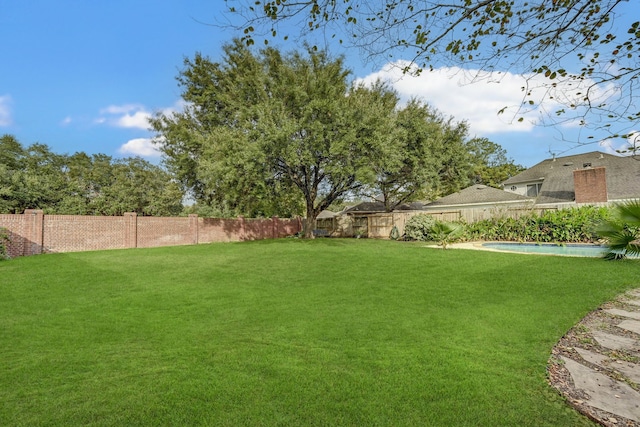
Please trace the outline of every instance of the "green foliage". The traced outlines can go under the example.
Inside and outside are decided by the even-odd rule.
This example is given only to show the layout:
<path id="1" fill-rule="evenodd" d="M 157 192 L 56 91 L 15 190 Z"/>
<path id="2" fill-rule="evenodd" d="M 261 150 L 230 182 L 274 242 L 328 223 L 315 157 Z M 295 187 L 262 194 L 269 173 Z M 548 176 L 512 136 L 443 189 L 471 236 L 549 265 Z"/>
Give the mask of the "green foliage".
<path id="1" fill-rule="evenodd" d="M 390 57 L 411 59 L 411 63 L 406 63 L 406 70 L 417 73 L 437 67 L 450 66 L 485 71 L 474 77 L 484 79 L 490 71 L 509 72 L 529 76 L 522 88 L 522 107 L 513 118 L 522 122 L 527 108 L 535 108 L 547 100 L 562 104 L 556 111 L 542 111 L 550 120 L 564 122 L 575 121 L 586 127 L 623 137 L 633 130 L 640 116 L 635 99 L 640 71 L 640 23 L 627 16 L 633 9 L 620 0 L 527 1 L 497 0 L 475 1 L 468 0 L 436 1 L 406 0 L 373 3 L 365 0 L 302 0 L 298 1 L 274 0 L 237 0 L 229 11 L 244 22 L 244 42 L 250 46 L 258 33 L 288 38 L 291 34 L 277 30 L 284 28 L 304 34 L 294 36 L 304 38 L 307 32 L 322 31 L 322 41 L 328 32 L 341 42 L 358 48 L 369 58 L 378 57 L 387 61 Z M 602 98 L 597 94 L 615 89 L 619 96 Z M 542 80 L 543 84 L 532 84 L 531 74 Z M 564 88 L 569 88 L 576 96 L 563 96 Z M 598 116 L 593 121 L 585 118 L 591 114 Z"/>
<path id="2" fill-rule="evenodd" d="M 399 231 L 397 227 L 394 225 L 392 228 L 390 235 L 390 239 L 394 240 L 398 240 L 400 237 Z"/>
<path id="3" fill-rule="evenodd" d="M 82 152 L 71 155 L 60 155 L 52 152 L 47 145 L 35 144 L 25 148 L 11 135 L 0 136 L 0 213 L 21 213 L 26 209 L 41 209 L 50 214 L 97 215 L 121 215 L 125 212 L 135 212 L 141 215 L 169 216 L 178 215 L 182 210 L 183 191 L 167 171 L 140 158 L 113 159 L 105 154 L 88 155 Z"/>
<path id="4" fill-rule="evenodd" d="M 416 200 L 433 199 L 439 196 L 465 187 L 470 183 L 466 172 L 472 163 L 467 142 L 468 126 L 465 122 L 456 123 L 451 118 L 447 118 L 433 108 L 416 100 L 412 100 L 404 107 L 398 106 L 396 98 L 392 110 L 386 115 L 392 118 L 391 122 L 385 126 L 391 139 L 386 148 L 379 158 L 371 159 L 376 175 L 375 182 L 369 186 L 367 195 L 371 198 L 381 196 L 387 211 L 391 211 L 402 203 Z"/>
<path id="5" fill-rule="evenodd" d="M 455 122 L 422 102 L 414 100 L 401 107 L 399 96 L 386 84 L 379 82 L 369 86 L 349 83 L 349 71 L 345 69 L 343 58 L 333 58 L 326 52 L 312 49 L 285 55 L 270 47 L 254 53 L 238 39 L 224 47 L 224 56 L 219 64 L 198 54 L 192 59 L 186 59 L 178 77 L 186 107 L 182 112 L 156 115 L 151 121 L 168 168 L 193 196 L 198 205 L 246 216 L 289 216 L 306 213 L 305 234 L 310 237 L 315 218 L 323 210 L 346 197 L 382 195 L 386 209 L 390 211 L 403 202 L 449 194 L 470 184 L 469 169 L 482 165 L 501 148 L 493 143 L 468 145 L 468 124 Z"/>
<path id="6" fill-rule="evenodd" d="M 195 203 L 191 205 L 184 206 L 182 213 L 182 215 L 186 216 L 190 214 L 196 214 L 200 217 L 209 218 L 227 218 L 234 217 L 234 213 L 226 209 L 214 206 L 199 204 Z"/>
<path id="7" fill-rule="evenodd" d="M 441 246 L 446 249 L 447 245 L 452 242 L 460 236 L 461 236 L 464 230 L 464 226 L 459 223 L 452 223 L 448 222 L 436 221 L 431 230 L 431 234 L 434 240 Z"/>
<path id="8" fill-rule="evenodd" d="M 616 259 L 624 259 L 627 255 L 640 256 L 640 200 L 635 200 L 616 206 L 614 209 L 613 217 L 601 223 L 597 230 L 600 236 L 604 237 L 607 241 L 608 250 L 604 257 L 611 260 Z"/>
<path id="9" fill-rule="evenodd" d="M 237 40 L 224 47 L 225 56 L 220 64 L 198 55 L 192 60 L 187 59 L 178 79 L 184 90 L 182 96 L 189 106 L 182 112 L 170 116 L 159 115 L 150 122 L 162 139 L 161 150 L 165 153 L 167 164 L 199 204 L 220 207 L 237 215 L 261 216 L 301 214 L 304 209 L 310 222 L 331 203 L 360 186 L 361 180 L 369 179 L 370 171 L 366 155 L 374 155 L 386 140 L 381 128 L 373 117 L 375 97 L 365 90 L 349 92 L 348 71 L 344 68 L 342 59 L 332 59 L 324 52 L 309 50 L 304 54 L 296 53 L 284 56 L 274 49 L 266 49 L 256 55 Z"/>
<path id="10" fill-rule="evenodd" d="M 432 241 L 431 231 L 436 221 L 432 216 L 425 214 L 417 214 L 408 219 L 406 222 L 404 230 L 406 238 L 413 240 L 424 241 Z"/>
<path id="11" fill-rule="evenodd" d="M 370 86 L 350 84 L 342 58 L 332 58 L 325 52 L 312 49 L 284 55 L 275 49 L 267 48 L 256 53 L 250 50 L 238 39 L 224 47 L 225 56 L 220 64 L 198 55 L 185 61 L 185 68 L 178 77 L 187 106 L 183 112 L 168 115 L 160 114 L 151 120 L 169 168 L 193 195 L 198 204 L 248 216 L 286 216 L 306 212 L 306 235 L 311 236 L 313 222 L 320 212 L 347 196 L 382 193 L 388 210 L 403 202 L 424 196 L 446 194 L 467 185 L 470 160 L 466 143 L 468 125 L 442 117 L 438 112 L 414 99 L 405 107 L 400 107 L 398 95 L 385 84 L 379 83 Z"/>
<path id="12" fill-rule="evenodd" d="M 447 245 L 459 238 L 463 235 L 465 228 L 463 224 L 440 221 L 435 219 L 431 215 L 425 214 L 417 214 L 408 219 L 405 225 L 405 238 L 413 240 L 424 241 L 431 241 L 435 242 L 446 249 Z"/>
<path id="13" fill-rule="evenodd" d="M 479 221 L 466 225 L 464 239 L 470 241 L 474 240 L 499 241 L 588 243 L 598 241 L 598 235 L 596 229 L 598 224 L 610 215 L 609 210 L 603 207 L 583 206 L 584 207 L 555 210 L 547 210 L 539 215 L 533 212 L 516 218 L 497 216 L 491 219 Z"/>
<path id="14" fill-rule="evenodd" d="M 473 184 L 481 184 L 497 188 L 501 188 L 501 183 L 513 176 L 525 170 L 523 166 L 515 164 L 512 159 L 508 158 L 506 150 L 499 145 L 485 138 L 472 138 L 466 145 L 472 158 L 472 166 L 470 169 L 470 177 Z"/>
<path id="15" fill-rule="evenodd" d="M 8 250 L 7 246 L 9 242 L 9 235 L 6 229 L 1 227 L 0 228 L 0 260 L 7 259 L 8 257 Z"/>

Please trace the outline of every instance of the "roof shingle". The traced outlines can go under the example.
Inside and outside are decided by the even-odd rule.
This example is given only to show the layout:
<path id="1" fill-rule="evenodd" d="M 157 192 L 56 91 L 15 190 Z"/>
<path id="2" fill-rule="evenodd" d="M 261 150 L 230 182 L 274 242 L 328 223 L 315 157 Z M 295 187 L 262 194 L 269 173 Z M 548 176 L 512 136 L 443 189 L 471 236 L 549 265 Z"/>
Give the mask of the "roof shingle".
<path id="1" fill-rule="evenodd" d="M 538 204 L 571 202 L 575 200 L 575 195 L 573 177 L 573 171 L 587 167 L 605 167 L 606 172 L 607 190 L 609 200 L 620 200 L 640 197 L 640 161 L 630 157 L 617 156 L 596 151 L 587 153 L 544 160 L 525 171 L 505 181 L 502 186 L 542 180 L 542 186 L 536 202 Z"/>
<path id="2" fill-rule="evenodd" d="M 442 206 L 461 205 L 485 203 L 532 202 L 534 199 L 508 192 L 498 189 L 478 184 L 466 188 L 460 191 L 441 198 L 427 205 L 428 208 Z"/>

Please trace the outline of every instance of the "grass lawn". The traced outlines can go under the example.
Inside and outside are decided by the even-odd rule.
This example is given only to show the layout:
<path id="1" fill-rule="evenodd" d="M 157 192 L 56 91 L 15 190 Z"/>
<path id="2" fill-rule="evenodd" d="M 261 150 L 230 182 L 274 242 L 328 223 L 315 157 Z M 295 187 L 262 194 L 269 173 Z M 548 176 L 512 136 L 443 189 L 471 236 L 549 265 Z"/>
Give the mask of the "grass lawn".
<path id="1" fill-rule="evenodd" d="M 640 261 L 608 262 L 598 259 L 553 257 L 425 248 L 418 244 L 384 241 L 319 239 L 314 241 L 284 240 L 148 249 L 45 255 L 0 262 L 0 426 L 155 425 L 261 426 L 565 426 L 592 425 L 568 407 L 546 383 L 545 367 L 553 344 L 575 323 L 601 303 L 630 288 L 640 287 Z"/>

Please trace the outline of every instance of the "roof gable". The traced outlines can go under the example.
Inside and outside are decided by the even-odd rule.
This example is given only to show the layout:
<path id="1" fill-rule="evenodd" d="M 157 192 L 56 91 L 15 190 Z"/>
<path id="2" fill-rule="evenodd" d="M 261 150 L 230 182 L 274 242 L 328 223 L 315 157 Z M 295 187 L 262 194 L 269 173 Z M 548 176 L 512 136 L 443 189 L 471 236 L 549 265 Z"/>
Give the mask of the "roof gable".
<path id="1" fill-rule="evenodd" d="M 428 207 L 433 207 L 457 205 L 465 205 L 485 203 L 497 203 L 520 202 L 530 202 L 534 199 L 508 192 L 484 185 L 477 184 L 466 188 L 460 191 L 443 197 L 425 206 Z"/>
<path id="2" fill-rule="evenodd" d="M 386 212 L 385 206 L 383 202 L 379 201 L 373 201 L 371 202 L 362 202 L 354 206 L 348 208 L 343 211 L 345 213 L 369 213 Z M 419 201 L 409 202 L 402 203 L 395 208 L 394 211 L 421 210 L 425 204 Z"/>
<path id="3" fill-rule="evenodd" d="M 640 162 L 630 157 L 615 156 L 610 154 L 595 151 L 587 153 L 544 160 L 525 171 L 503 182 L 503 186 L 533 182 L 542 181 L 542 186 L 536 202 L 537 204 L 574 202 L 575 198 L 573 171 L 587 167 L 604 167 L 606 172 L 608 200 L 616 200 L 640 197 Z"/>

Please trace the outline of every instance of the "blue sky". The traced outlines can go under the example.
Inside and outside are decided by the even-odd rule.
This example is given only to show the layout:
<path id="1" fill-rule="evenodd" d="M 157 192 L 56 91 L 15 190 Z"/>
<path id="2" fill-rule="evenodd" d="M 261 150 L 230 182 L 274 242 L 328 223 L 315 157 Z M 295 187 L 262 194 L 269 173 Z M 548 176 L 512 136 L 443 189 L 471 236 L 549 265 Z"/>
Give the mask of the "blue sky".
<path id="1" fill-rule="evenodd" d="M 220 58 L 221 46 L 241 34 L 202 22 L 214 23 L 220 19 L 224 4 L 222 0 L 119 0 L 100 1 L 79 0 L 0 0 L 0 134 L 12 134 L 25 146 L 37 142 L 46 144 L 58 153 L 103 153 L 116 157 L 139 155 L 153 162 L 160 161 L 152 147 L 146 119 L 156 111 L 170 111 L 180 108 L 180 90 L 175 79 L 184 59 L 200 52 L 215 60 Z M 348 66 L 354 71 L 354 78 L 369 80 L 381 78 L 389 79 L 404 98 L 417 94 L 446 114 L 470 122 L 472 135 L 486 137 L 503 146 L 517 163 L 530 166 L 548 157 L 550 151 L 566 155 L 595 150 L 608 151 L 605 147 L 590 145 L 571 150 L 574 145 L 560 140 L 561 133 L 568 134 L 572 130 L 534 126 L 528 121 L 510 125 L 508 115 L 498 117 L 496 113 L 502 106 L 519 103 L 521 82 L 516 76 L 506 75 L 501 83 L 461 84 L 459 69 L 441 69 L 417 78 L 403 77 L 392 67 L 365 65 L 358 52 L 338 46 L 331 50 L 331 54 L 346 54 Z M 297 46 L 291 44 L 280 48 L 290 50 Z"/>

